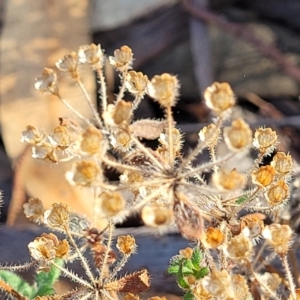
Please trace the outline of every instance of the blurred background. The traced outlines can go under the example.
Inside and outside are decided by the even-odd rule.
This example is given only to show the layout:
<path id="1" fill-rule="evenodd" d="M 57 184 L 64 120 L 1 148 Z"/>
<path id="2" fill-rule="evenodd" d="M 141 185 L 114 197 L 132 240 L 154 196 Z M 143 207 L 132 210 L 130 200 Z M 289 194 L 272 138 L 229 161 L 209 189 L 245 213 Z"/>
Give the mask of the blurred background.
<path id="1" fill-rule="evenodd" d="M 67 117 L 72 115 L 52 96 L 40 94 L 33 86 L 35 78 L 40 75 L 44 67 L 53 67 L 55 62 L 71 51 L 77 51 L 79 45 L 99 42 L 107 55 L 113 55 L 113 51 L 123 45 L 127 45 L 133 49 L 135 59 L 133 69 L 146 73 L 148 77 L 165 72 L 176 74 L 181 82 L 181 96 L 174 113 L 175 120 L 185 134 L 188 147 L 193 147 L 198 130 L 209 120 L 210 115 L 202 103 L 203 90 L 214 81 L 228 81 L 237 95 L 239 113 L 254 127 L 265 124 L 278 128 L 281 134 L 282 150 L 291 152 L 295 160 L 299 160 L 300 146 L 299 133 L 300 125 L 299 108 L 300 78 L 300 0 L 138 0 L 83 1 L 75 0 L 42 0 L 38 1 L 20 0 L 0 0 L 0 125 L 1 133 L 0 148 L 0 187 L 4 192 L 4 205 L 0 222 L 23 227 L 22 205 L 28 197 L 40 197 L 48 208 L 53 202 L 68 202 L 72 208 L 90 216 L 92 207 L 86 204 L 91 196 L 85 190 L 71 188 L 64 178 L 64 173 L 71 165 L 63 164 L 51 166 L 43 162 L 34 161 L 28 148 L 20 142 L 20 134 L 29 124 L 50 130 L 58 124 L 58 117 Z M 79 91 L 67 78 L 60 78 L 64 97 L 72 100 L 72 104 L 85 115 L 90 114 Z M 159 106 L 145 98 L 137 112 L 137 118 L 147 117 L 158 118 L 163 116 Z M 97 104 L 97 83 L 92 73 L 82 70 L 84 82 Z M 106 66 L 109 94 L 112 99 L 118 88 L 118 78 L 110 68 Z"/>

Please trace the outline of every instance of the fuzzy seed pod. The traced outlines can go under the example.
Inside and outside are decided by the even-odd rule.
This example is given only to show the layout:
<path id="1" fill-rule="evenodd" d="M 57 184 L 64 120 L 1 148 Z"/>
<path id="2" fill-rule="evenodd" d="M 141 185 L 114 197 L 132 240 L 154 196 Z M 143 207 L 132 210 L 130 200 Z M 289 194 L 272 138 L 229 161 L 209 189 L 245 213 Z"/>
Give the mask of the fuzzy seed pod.
<path id="1" fill-rule="evenodd" d="M 120 48 L 121 49 L 116 49 L 114 52 L 114 57 L 110 56 L 109 59 L 110 64 L 118 70 L 118 71 L 123 72 L 128 71 L 126 70 L 131 69 L 132 62 L 133 60 L 133 56 L 132 49 L 129 47 L 125 45 Z"/>
<path id="2" fill-rule="evenodd" d="M 215 249 L 216 248 L 222 244 L 225 238 L 224 235 L 220 229 L 211 227 L 208 227 L 205 234 L 205 240 L 206 242 L 210 247 Z"/>
<path id="3" fill-rule="evenodd" d="M 270 128 L 260 128 L 255 131 L 253 143 L 254 147 L 258 149 L 261 153 L 266 155 L 267 154 L 273 151 L 276 145 L 277 141 L 277 135 L 275 131 L 274 131 Z"/>
<path id="4" fill-rule="evenodd" d="M 91 155 L 95 154 L 100 152 L 102 147 L 101 146 L 103 140 L 103 136 L 100 130 L 99 130 L 93 126 L 90 126 L 86 128 L 87 129 L 83 132 L 80 147 L 82 151 Z"/>
<path id="5" fill-rule="evenodd" d="M 216 146 L 218 142 L 220 134 L 220 128 L 216 128 L 218 127 L 216 125 L 212 123 L 207 126 L 205 126 L 200 130 L 198 134 L 200 138 L 200 140 L 206 143 L 207 147 L 211 148 Z"/>
<path id="6" fill-rule="evenodd" d="M 249 260 L 251 258 L 253 247 L 252 243 L 249 238 L 248 238 L 242 234 L 239 235 L 234 237 L 226 244 L 225 248 L 225 252 L 228 257 L 232 259 L 242 263 Z"/>
<path id="7" fill-rule="evenodd" d="M 136 252 L 137 247 L 134 236 L 129 235 L 125 235 L 127 236 L 119 236 L 117 240 L 117 247 L 122 254 L 126 255 L 130 255 Z"/>
<path id="8" fill-rule="evenodd" d="M 147 86 L 149 81 L 147 75 L 145 75 L 141 72 L 129 71 L 127 76 L 126 79 L 125 85 L 129 92 L 135 96 L 143 98 L 146 92 Z"/>
<path id="9" fill-rule="evenodd" d="M 252 179 L 253 183 L 259 185 L 257 186 L 265 187 L 269 185 L 273 182 L 276 171 L 275 170 L 272 166 L 268 165 L 266 166 L 262 166 L 256 171 L 252 172 Z"/>
<path id="10" fill-rule="evenodd" d="M 167 73 L 163 73 L 165 74 L 154 76 L 148 86 L 148 92 L 149 96 L 153 98 L 163 107 L 168 107 L 175 106 L 177 97 L 178 95 L 179 83 L 177 78 Z"/>
<path id="11" fill-rule="evenodd" d="M 53 203 L 50 209 L 45 211 L 44 214 L 44 222 L 50 227 L 55 228 L 59 228 L 63 229 L 67 227 L 69 222 L 69 208 L 67 204 L 59 203 Z"/>
<path id="12" fill-rule="evenodd" d="M 100 44 L 96 45 L 92 43 L 93 44 L 88 45 L 84 45 L 79 47 L 78 55 L 80 63 L 87 64 L 91 65 L 94 69 L 101 68 L 103 64 L 104 57 L 102 49 Z"/>
<path id="13" fill-rule="evenodd" d="M 24 213 L 27 218 L 34 222 L 39 224 L 39 223 L 43 222 L 44 218 L 43 213 L 44 215 L 44 209 L 42 201 L 38 198 L 29 198 L 28 202 L 23 205 Z"/>
<path id="14" fill-rule="evenodd" d="M 277 152 L 273 158 L 272 163 L 271 161 L 271 166 L 273 166 L 277 173 L 283 175 L 291 173 L 293 165 L 292 164 L 292 159 L 291 155 L 286 155 L 285 153 L 281 152 Z"/>
<path id="15" fill-rule="evenodd" d="M 218 114 L 218 115 L 227 110 L 231 108 L 235 105 L 235 99 L 234 94 L 229 84 L 225 82 L 223 83 L 215 82 L 205 90 L 204 94 L 204 98 L 206 102 L 206 104 L 214 113 Z"/>
<path id="16" fill-rule="evenodd" d="M 142 210 L 141 215 L 142 219 L 146 225 L 153 227 L 165 226 L 170 224 L 173 218 L 173 210 L 169 209 L 165 207 L 154 207 L 145 206 Z"/>
<path id="17" fill-rule="evenodd" d="M 273 207 L 273 206 L 277 206 L 282 204 L 287 201 L 287 200 L 289 196 L 289 187 L 285 181 L 284 180 L 280 180 L 274 185 L 269 188 L 265 195 L 267 199 L 269 204 Z"/>
<path id="18" fill-rule="evenodd" d="M 224 135 L 225 141 L 229 149 L 235 152 L 239 152 L 244 150 L 251 146 L 252 140 L 252 132 L 248 124 L 246 123 L 241 119 L 238 119 L 233 121 L 231 127 L 225 127 L 224 130 Z"/>
<path id="19" fill-rule="evenodd" d="M 220 170 L 217 172 L 213 174 L 213 181 L 217 188 L 222 191 L 232 191 L 243 188 L 246 182 L 246 179 L 244 175 L 239 173 L 236 169 L 234 169 L 229 172 L 228 172 L 224 170 Z"/>
<path id="20" fill-rule="evenodd" d="M 130 121 L 129 120 L 132 114 L 132 104 L 131 102 L 127 102 L 123 100 L 120 100 L 116 105 L 114 109 L 113 116 L 114 123 L 118 125 L 124 122 Z"/>
<path id="21" fill-rule="evenodd" d="M 102 193 L 98 196 L 97 202 L 97 206 L 96 211 L 99 215 L 103 214 L 108 217 L 110 217 L 114 216 L 124 209 L 126 205 L 126 202 L 124 198 L 121 193 L 117 192 L 110 192 L 106 191 Z"/>

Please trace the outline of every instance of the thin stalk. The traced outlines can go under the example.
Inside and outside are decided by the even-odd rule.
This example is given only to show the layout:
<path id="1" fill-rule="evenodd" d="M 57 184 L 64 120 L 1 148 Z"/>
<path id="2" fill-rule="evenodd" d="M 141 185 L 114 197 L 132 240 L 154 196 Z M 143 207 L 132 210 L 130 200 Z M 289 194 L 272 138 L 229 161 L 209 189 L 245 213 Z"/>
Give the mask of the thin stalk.
<path id="1" fill-rule="evenodd" d="M 207 163 L 195 168 L 192 170 L 182 174 L 178 176 L 178 179 L 185 178 L 195 174 L 195 173 L 199 173 L 207 169 L 211 169 L 212 168 L 216 165 L 218 165 L 225 162 L 230 159 L 236 155 L 236 153 L 231 153 L 222 158 L 217 160 L 214 162 Z"/>
<path id="2" fill-rule="evenodd" d="M 127 72 L 128 74 L 128 70 L 127 69 L 122 73 L 121 77 L 122 81 L 121 86 L 119 92 L 117 96 L 116 103 L 117 103 L 121 100 L 122 100 L 123 97 L 125 92 L 126 86 L 125 87 Z"/>
<path id="3" fill-rule="evenodd" d="M 88 104 L 96 120 L 99 127 L 102 128 L 103 128 L 102 122 L 99 116 L 98 112 L 94 106 L 91 100 L 90 96 L 87 91 L 84 85 L 80 79 L 78 79 L 77 82 Z"/>
<path id="4" fill-rule="evenodd" d="M 288 263 L 287 256 L 288 255 L 285 255 L 281 257 L 282 264 L 286 273 L 286 277 L 289 283 L 289 287 L 291 291 L 292 296 L 294 300 L 297 300 L 297 296 L 295 292 L 296 286 L 295 288 L 295 283 L 294 283 L 292 274 Z"/>
<path id="5" fill-rule="evenodd" d="M 172 130 L 173 128 L 173 121 L 172 110 L 170 105 L 169 104 L 166 108 L 167 115 L 168 129 L 168 133 L 169 155 L 169 165 L 171 169 L 174 163 L 174 155 L 173 138 Z"/>
<path id="6" fill-rule="evenodd" d="M 117 265 L 110 274 L 110 278 L 114 278 L 117 274 L 124 266 L 130 257 L 130 255 L 124 255 L 120 261 L 119 261 Z"/>
<path id="7" fill-rule="evenodd" d="M 71 105 L 70 104 L 69 102 L 59 96 L 59 98 L 66 107 L 76 115 L 79 119 L 83 120 L 86 124 L 91 125 L 91 122 L 87 119 L 81 114 Z"/>
<path id="8" fill-rule="evenodd" d="M 142 99 L 140 96 L 136 96 L 133 102 L 133 106 L 132 104 L 133 110 L 137 109 L 137 108 L 139 105 Z"/>
<path id="9" fill-rule="evenodd" d="M 69 229 L 67 227 L 66 232 L 66 233 L 69 238 L 71 243 L 75 249 L 81 261 L 81 263 L 87 275 L 92 282 L 96 281 L 91 271 L 87 261 L 85 257 L 82 254 L 75 241 L 70 233 Z"/>
<path id="10" fill-rule="evenodd" d="M 103 262 L 100 276 L 98 281 L 101 287 L 103 284 L 104 273 L 106 266 L 106 265 L 108 258 L 111 245 L 112 241 L 112 235 L 113 225 L 111 220 L 109 220 L 108 228 L 109 228 L 108 240 L 105 253 L 103 260 Z"/>
<path id="11" fill-rule="evenodd" d="M 100 92 L 102 104 L 102 109 L 103 111 L 107 111 L 107 95 L 106 88 L 107 90 L 105 78 L 103 73 L 103 69 L 101 68 L 97 69 L 96 71 L 100 81 Z"/>
<path id="12" fill-rule="evenodd" d="M 261 287 L 263 287 L 263 288 L 272 298 L 276 300 L 280 300 L 280 298 L 275 294 L 277 293 L 273 293 L 275 292 L 271 290 L 267 284 L 265 284 L 255 272 L 252 272 L 252 274 L 257 282 L 258 282 Z"/>
<path id="13" fill-rule="evenodd" d="M 74 273 L 67 270 L 68 269 L 63 268 L 54 262 L 51 262 L 51 264 L 61 271 L 64 274 L 69 278 L 75 281 L 83 286 L 84 286 L 90 289 L 93 289 L 93 286 L 83 279 L 79 277 L 79 276 Z"/>

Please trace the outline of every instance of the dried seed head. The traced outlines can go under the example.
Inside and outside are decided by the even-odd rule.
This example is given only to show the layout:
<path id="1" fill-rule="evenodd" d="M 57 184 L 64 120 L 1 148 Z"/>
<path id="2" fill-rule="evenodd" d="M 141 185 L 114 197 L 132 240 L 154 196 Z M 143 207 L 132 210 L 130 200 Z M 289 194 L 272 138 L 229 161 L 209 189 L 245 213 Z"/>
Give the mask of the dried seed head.
<path id="1" fill-rule="evenodd" d="M 231 276 L 228 272 L 227 270 L 217 271 L 219 270 L 213 270 L 211 273 L 202 280 L 204 288 L 212 295 L 219 298 L 220 299 L 227 299 L 231 296 L 231 299 L 235 299 L 234 294 L 234 292 L 232 288 Z"/>
<path id="2" fill-rule="evenodd" d="M 115 105 L 112 117 L 114 121 L 115 124 L 119 125 L 124 122 L 128 122 L 130 119 L 132 115 L 132 104 L 131 102 L 127 102 L 123 100 L 121 100 Z"/>
<path id="3" fill-rule="evenodd" d="M 267 199 L 269 204 L 272 206 L 277 206 L 282 204 L 288 200 L 289 194 L 289 187 L 285 181 L 283 180 L 279 180 L 277 183 L 269 188 L 265 195 Z"/>
<path id="4" fill-rule="evenodd" d="M 265 215 L 259 213 L 255 213 L 253 214 L 249 214 L 242 217 L 241 220 L 240 225 L 241 233 L 245 236 L 250 239 L 255 238 L 261 235 L 262 229 L 264 228 L 264 224 L 263 220 L 265 219 Z"/>
<path id="5" fill-rule="evenodd" d="M 165 226 L 170 224 L 173 219 L 173 210 L 170 209 L 165 207 L 154 207 L 144 206 L 142 210 L 141 215 L 142 219 L 146 225 L 153 227 Z"/>
<path id="6" fill-rule="evenodd" d="M 293 165 L 292 164 L 292 159 L 291 155 L 286 155 L 286 154 L 282 152 L 279 152 L 275 154 L 271 163 L 271 166 L 273 166 L 277 173 L 283 175 L 291 173 Z"/>
<path id="7" fill-rule="evenodd" d="M 103 136 L 100 130 L 99 130 L 93 126 L 90 126 L 86 128 L 87 129 L 83 132 L 80 147 L 82 151 L 91 155 L 98 153 L 101 151 L 102 147 Z"/>
<path id="8" fill-rule="evenodd" d="M 111 137 L 111 143 L 113 147 L 120 151 L 124 152 L 128 152 L 131 148 L 133 146 L 133 142 L 131 136 L 126 132 L 122 130 L 116 130 L 113 137 Z"/>
<path id="9" fill-rule="evenodd" d="M 65 55 L 63 59 L 58 60 L 55 64 L 58 69 L 63 72 L 69 72 L 72 77 L 72 78 L 76 79 L 79 77 L 78 70 L 78 56 L 76 52 L 72 52 L 69 54 Z"/>
<path id="10" fill-rule="evenodd" d="M 143 120 L 138 120 L 134 122 L 130 125 L 130 129 L 133 133 L 133 135 L 140 138 L 144 138 L 149 140 L 153 140 L 158 138 L 163 131 L 165 130 L 166 126 L 167 125 L 165 120 L 160 121 L 160 120 L 141 119 Z"/>
<path id="11" fill-rule="evenodd" d="M 48 92 L 59 97 L 59 91 L 57 79 L 57 76 L 53 69 L 48 68 L 44 68 L 43 72 L 41 77 L 36 78 L 36 81 L 34 85 L 35 89 L 39 90 L 42 92 Z"/>
<path id="12" fill-rule="evenodd" d="M 290 227 L 291 226 L 286 225 L 276 224 L 272 224 L 270 225 L 265 227 L 262 232 L 263 237 L 267 240 L 269 244 L 273 247 L 275 252 L 279 255 L 286 255 L 289 249 L 290 243 L 291 245 L 292 233 L 293 233 Z"/>
<path id="13" fill-rule="evenodd" d="M 206 142 L 204 143 L 208 146 L 207 147 L 211 148 L 216 146 L 218 142 L 220 134 L 220 128 L 216 126 L 216 125 L 212 123 L 207 126 L 205 126 L 200 130 L 198 134 L 200 138 L 201 141 Z"/>
<path id="14" fill-rule="evenodd" d="M 249 293 L 249 288 L 246 279 L 242 276 L 238 274 L 233 274 L 232 277 L 232 284 L 235 296 L 234 300 L 239 300 L 252 299 L 252 296 L 250 292 Z"/>
<path id="15" fill-rule="evenodd" d="M 41 200 L 37 198 L 29 198 L 28 202 L 23 205 L 24 211 L 25 216 L 32 221 L 39 224 L 39 223 L 43 222 L 44 218 L 44 208 Z"/>
<path id="16" fill-rule="evenodd" d="M 269 185 L 273 182 L 275 175 L 276 171 L 275 170 L 272 166 L 268 165 L 266 166 L 262 166 L 251 174 L 253 183 L 259 186 L 264 187 L 268 186 Z"/>
<path id="17" fill-rule="evenodd" d="M 260 128 L 255 131 L 253 143 L 254 147 L 258 149 L 261 153 L 266 155 L 273 151 L 276 145 L 277 141 L 277 133 L 270 128 Z"/>
<path id="18" fill-rule="evenodd" d="M 40 143 L 47 135 L 45 131 L 44 130 L 38 131 L 40 130 L 35 127 L 30 125 L 26 125 L 26 130 L 22 132 L 21 142 L 25 142 L 34 145 Z"/>
<path id="19" fill-rule="evenodd" d="M 66 173 L 66 177 L 67 179 L 71 184 L 83 186 L 97 186 L 97 184 L 102 178 L 102 174 L 100 169 L 96 162 L 91 160 L 84 160 L 74 163 L 73 168 L 73 170 Z"/>
<path id="20" fill-rule="evenodd" d="M 91 64 L 94 69 L 101 68 L 103 64 L 104 58 L 103 52 L 100 44 L 96 45 L 92 43 L 93 44 L 80 46 L 78 53 L 79 61 L 79 62 L 85 64 Z"/>
<path id="21" fill-rule="evenodd" d="M 110 56 L 109 59 L 110 64 L 115 67 L 118 71 L 123 72 L 128 71 L 126 70 L 131 69 L 133 58 L 133 56 L 132 49 L 125 45 L 121 47 L 121 48 L 114 51 L 114 57 Z"/>
<path id="22" fill-rule="evenodd" d="M 99 195 L 97 200 L 96 202 L 96 206 L 95 210 L 99 215 L 103 215 L 103 214 L 108 217 L 110 217 L 114 216 L 124 209 L 126 205 L 126 202 L 121 193 L 117 192 L 111 192 L 105 191 Z"/>
<path id="23" fill-rule="evenodd" d="M 122 254 L 126 255 L 130 255 L 136 252 L 137 247 L 134 236 L 129 235 L 125 235 L 127 236 L 119 236 L 117 240 L 117 247 Z"/>
<path id="24" fill-rule="evenodd" d="M 148 86 L 148 92 L 149 96 L 153 98 L 163 107 L 168 107 L 175 106 L 176 102 L 176 99 L 178 95 L 179 83 L 177 78 L 167 73 L 163 73 L 165 74 L 154 76 Z"/>
<path id="25" fill-rule="evenodd" d="M 54 133 L 51 136 L 56 145 L 59 149 L 63 150 L 69 147 L 72 141 L 71 135 L 67 127 L 65 126 L 58 126 L 54 129 Z"/>
<path id="26" fill-rule="evenodd" d="M 225 252 L 228 257 L 241 263 L 247 261 L 251 258 L 253 247 L 252 243 L 249 238 L 241 234 L 239 235 L 234 237 L 226 244 L 225 248 Z"/>
<path id="27" fill-rule="evenodd" d="M 45 222 L 49 227 L 56 228 L 66 229 L 68 225 L 69 221 L 69 208 L 67 204 L 59 203 L 53 203 L 50 209 L 45 211 L 44 214 L 44 218 Z"/>
<path id="28" fill-rule="evenodd" d="M 244 150 L 251 146 L 252 140 L 252 132 L 248 124 L 246 123 L 241 119 L 238 119 L 233 121 L 231 127 L 225 127 L 224 130 L 224 135 L 225 141 L 229 149 L 235 152 L 239 152 Z"/>
<path id="29" fill-rule="evenodd" d="M 225 82 L 224 83 L 214 82 L 213 84 L 206 89 L 204 93 L 204 97 L 206 102 L 206 105 L 211 109 L 218 115 L 227 110 L 231 108 L 235 105 L 235 99 L 234 94 L 229 84 Z"/>
<path id="30" fill-rule="evenodd" d="M 212 248 L 216 248 L 222 244 L 225 238 L 224 235 L 220 229 L 211 227 L 208 227 L 205 234 L 205 242 Z"/>
<path id="31" fill-rule="evenodd" d="M 49 142 L 45 140 L 43 140 L 43 141 L 35 145 L 32 149 L 32 157 L 34 158 L 41 159 L 45 161 L 53 163 L 57 163 L 59 160 L 57 155 L 56 148 L 54 145 Z"/>
<path id="32" fill-rule="evenodd" d="M 149 81 L 147 75 L 145 75 L 141 72 L 129 71 L 129 72 L 127 75 L 125 85 L 129 92 L 134 95 L 138 97 L 143 98 L 146 92 L 147 86 Z"/>
<path id="33" fill-rule="evenodd" d="M 69 245 L 67 241 L 67 240 L 64 239 L 64 240 L 59 241 L 59 243 L 56 248 L 56 257 L 62 259 L 66 257 L 69 251 Z"/>
<path id="34" fill-rule="evenodd" d="M 236 169 L 234 169 L 229 172 L 228 172 L 224 170 L 218 170 L 220 171 L 214 173 L 213 176 L 213 181 L 217 188 L 223 191 L 231 191 L 243 188 L 246 182 L 246 179 L 244 175 L 239 173 Z"/>

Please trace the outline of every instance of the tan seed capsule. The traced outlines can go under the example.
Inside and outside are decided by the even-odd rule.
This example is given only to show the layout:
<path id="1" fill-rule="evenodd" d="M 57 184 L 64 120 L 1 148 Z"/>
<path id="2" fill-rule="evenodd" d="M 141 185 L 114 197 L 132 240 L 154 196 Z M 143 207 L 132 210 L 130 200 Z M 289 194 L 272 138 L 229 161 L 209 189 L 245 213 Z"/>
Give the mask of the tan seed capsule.
<path id="1" fill-rule="evenodd" d="M 287 174 L 291 172 L 292 170 L 292 159 L 291 155 L 286 155 L 286 154 L 282 152 L 278 152 L 273 158 L 271 164 L 274 168 L 279 174 Z"/>
<path id="2" fill-rule="evenodd" d="M 101 151 L 101 144 L 103 140 L 103 136 L 100 130 L 99 130 L 92 126 L 90 126 L 83 132 L 80 147 L 82 151 L 92 155 Z"/>
<path id="3" fill-rule="evenodd" d="M 122 72 L 126 71 L 131 68 L 133 57 L 132 49 L 129 47 L 125 45 L 120 48 L 121 49 L 116 49 L 114 52 L 114 57 L 110 56 L 109 59 L 110 64 L 115 67 L 118 71 Z"/>
<path id="4" fill-rule="evenodd" d="M 269 188 L 266 194 L 266 197 L 268 201 L 271 206 L 275 206 L 279 205 L 283 203 L 288 199 L 289 195 L 289 187 L 284 180 L 280 180 L 273 186 Z"/>
<path id="5" fill-rule="evenodd" d="M 123 100 L 120 100 L 116 105 L 114 109 L 113 116 L 112 116 L 115 123 L 116 124 L 118 125 L 129 120 L 132 114 L 132 104 L 131 102 L 127 102 Z"/>
<path id="6" fill-rule="evenodd" d="M 212 248 L 216 248 L 222 244 L 225 238 L 224 235 L 220 229 L 211 227 L 208 227 L 205 234 L 205 240 L 208 245 Z"/>
<path id="7" fill-rule="evenodd" d="M 220 133 L 220 128 L 216 128 L 218 127 L 216 125 L 212 123 L 207 126 L 205 126 L 200 130 L 198 134 L 200 138 L 200 140 L 206 143 L 207 147 L 215 147 L 217 144 L 219 139 Z"/>
<path id="8" fill-rule="evenodd" d="M 126 204 L 126 202 L 124 198 L 121 193 L 117 192 L 104 192 L 99 195 L 97 202 L 96 213 L 103 214 L 103 212 L 107 217 L 111 217 L 117 214 L 125 208 Z"/>
<path id="9" fill-rule="evenodd" d="M 148 83 L 148 77 L 141 72 L 129 71 L 126 79 L 125 85 L 127 88 L 129 92 L 138 97 L 143 97 L 146 92 L 147 87 Z"/>
<path id="10" fill-rule="evenodd" d="M 152 207 L 147 206 L 143 207 L 141 215 L 142 219 L 146 225 L 153 227 L 165 226 L 171 223 L 171 222 L 173 218 L 173 212 L 172 210 L 165 207 Z"/>
<path id="11" fill-rule="evenodd" d="M 148 86 L 148 92 L 149 96 L 155 99 L 161 106 L 166 107 L 170 107 L 175 105 L 178 94 L 179 84 L 178 79 L 174 76 L 171 75 L 167 73 L 163 73 L 165 74 L 154 76 Z"/>
<path id="12" fill-rule="evenodd" d="M 119 236 L 117 240 L 117 247 L 120 251 L 122 253 L 125 255 L 129 255 L 133 254 L 136 250 L 137 246 L 134 237 L 130 235 L 125 235 L 127 236 Z"/>
<path id="13" fill-rule="evenodd" d="M 239 173 L 236 169 L 233 169 L 229 172 L 228 172 L 224 170 L 220 170 L 217 172 L 213 174 L 213 181 L 217 188 L 224 191 L 231 191 L 236 190 L 241 188 L 245 185 L 246 181 L 246 179 L 244 175 Z"/>
<path id="14" fill-rule="evenodd" d="M 258 149 L 261 153 L 266 154 L 271 152 L 275 148 L 277 141 L 277 135 L 275 131 L 274 131 L 270 128 L 260 128 L 255 131 L 253 143 L 254 147 Z"/>
<path id="15" fill-rule="evenodd" d="M 272 166 L 268 165 L 267 166 L 263 166 L 258 169 L 258 170 L 253 172 L 252 175 L 252 179 L 253 183 L 258 185 L 262 187 L 265 187 L 269 185 L 273 182 L 276 171 L 275 170 Z"/>
<path id="16" fill-rule="evenodd" d="M 252 140 L 252 132 L 248 124 L 241 119 L 238 119 L 233 121 L 231 127 L 225 127 L 224 130 L 224 135 L 225 141 L 229 149 L 235 152 L 243 151 L 244 150 L 251 146 Z"/>
<path id="17" fill-rule="evenodd" d="M 224 83 L 214 82 L 213 84 L 206 89 L 204 93 L 204 97 L 206 102 L 206 105 L 211 109 L 217 114 L 219 114 L 231 108 L 235 105 L 235 99 L 234 94 L 229 84 L 225 82 Z"/>

